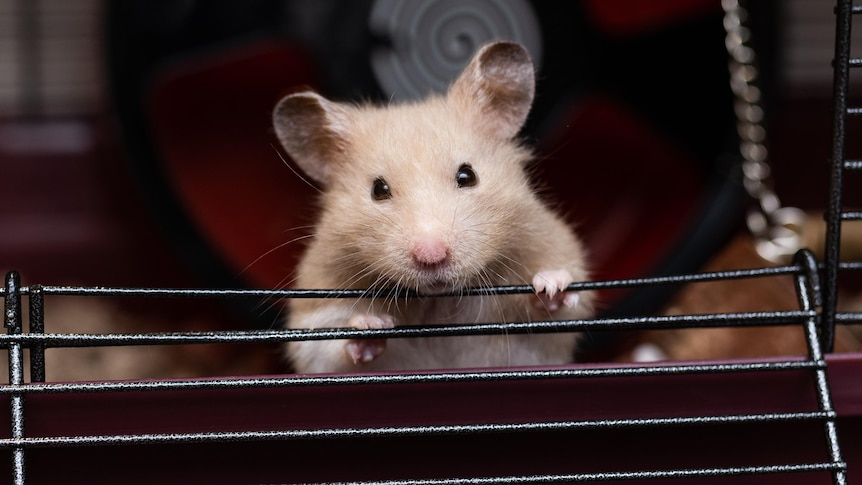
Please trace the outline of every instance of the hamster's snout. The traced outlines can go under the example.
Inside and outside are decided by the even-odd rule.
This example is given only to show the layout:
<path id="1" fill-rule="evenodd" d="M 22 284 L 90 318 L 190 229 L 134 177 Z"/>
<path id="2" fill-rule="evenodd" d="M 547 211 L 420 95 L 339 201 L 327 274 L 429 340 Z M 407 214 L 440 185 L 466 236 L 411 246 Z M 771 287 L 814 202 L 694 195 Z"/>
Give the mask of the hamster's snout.
<path id="1" fill-rule="evenodd" d="M 412 245 L 412 257 L 415 263 L 420 267 L 439 267 L 445 265 L 448 261 L 450 257 L 450 248 L 446 241 L 439 237 L 431 235 L 423 235 L 415 238 Z"/>

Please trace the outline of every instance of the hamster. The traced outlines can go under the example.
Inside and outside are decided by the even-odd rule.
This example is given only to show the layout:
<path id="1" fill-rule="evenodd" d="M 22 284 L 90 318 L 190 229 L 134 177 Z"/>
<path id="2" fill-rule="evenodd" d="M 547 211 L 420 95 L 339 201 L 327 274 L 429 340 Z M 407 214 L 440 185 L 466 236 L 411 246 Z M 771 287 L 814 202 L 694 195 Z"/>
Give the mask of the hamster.
<path id="1" fill-rule="evenodd" d="M 516 43 L 496 42 L 482 46 L 444 95 L 431 95 L 423 101 L 382 106 L 333 102 L 309 90 L 286 96 L 278 102 L 272 115 L 276 137 L 294 162 L 320 186 L 320 216 L 312 239 L 297 267 L 295 287 L 310 289 L 410 289 L 422 294 L 455 293 L 465 288 L 532 284 L 536 294 L 374 299 L 295 299 L 289 303 L 288 328 L 303 329 L 340 327 L 387 328 L 398 326 L 534 321 L 587 318 L 592 314 L 591 293 L 563 291 L 570 283 L 587 279 L 584 247 L 569 226 L 538 197 L 525 170 L 532 153 L 516 138 L 530 111 L 535 89 L 534 67 L 527 51 Z M 417 338 L 366 339 L 289 342 L 285 352 L 298 373 L 307 373 L 497 367 L 563 364 L 572 361 L 578 333 L 553 333 Z"/>

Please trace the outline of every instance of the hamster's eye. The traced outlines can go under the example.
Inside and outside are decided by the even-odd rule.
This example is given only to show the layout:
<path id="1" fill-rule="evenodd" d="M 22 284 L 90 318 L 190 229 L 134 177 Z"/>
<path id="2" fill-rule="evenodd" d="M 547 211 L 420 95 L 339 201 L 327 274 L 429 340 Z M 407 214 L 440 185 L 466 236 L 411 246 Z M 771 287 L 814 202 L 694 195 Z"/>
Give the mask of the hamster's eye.
<path id="1" fill-rule="evenodd" d="M 372 185 L 372 198 L 377 201 L 385 200 L 391 198 L 392 196 L 389 185 L 382 177 L 377 177 L 374 181 Z"/>
<path id="2" fill-rule="evenodd" d="M 475 172 L 472 167 L 468 164 L 462 164 L 459 168 L 456 174 L 456 181 L 458 188 L 470 187 L 475 186 L 478 182 L 478 178 Z"/>

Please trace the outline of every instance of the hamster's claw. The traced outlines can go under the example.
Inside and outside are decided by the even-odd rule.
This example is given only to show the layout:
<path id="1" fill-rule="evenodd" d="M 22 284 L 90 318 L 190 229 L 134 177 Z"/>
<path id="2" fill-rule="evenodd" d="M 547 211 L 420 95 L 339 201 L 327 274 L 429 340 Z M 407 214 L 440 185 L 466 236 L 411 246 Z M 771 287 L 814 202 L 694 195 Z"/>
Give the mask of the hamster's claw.
<path id="1" fill-rule="evenodd" d="M 567 270 L 562 269 L 560 270 L 547 270 L 538 272 L 533 279 L 532 284 L 536 292 L 537 299 L 535 303 L 538 308 L 553 312 L 559 309 L 561 305 L 571 308 L 575 308 L 581 298 L 577 292 L 566 292 L 565 289 L 573 282 L 573 278 Z"/>
<path id="2" fill-rule="evenodd" d="M 362 364 L 370 362 L 381 355 L 386 350 L 386 339 L 350 339 L 345 346 L 345 352 L 354 364 Z M 383 329 L 392 328 L 395 326 L 393 317 L 389 315 L 378 316 L 362 314 L 351 317 L 348 323 L 349 326 L 360 329 Z"/>

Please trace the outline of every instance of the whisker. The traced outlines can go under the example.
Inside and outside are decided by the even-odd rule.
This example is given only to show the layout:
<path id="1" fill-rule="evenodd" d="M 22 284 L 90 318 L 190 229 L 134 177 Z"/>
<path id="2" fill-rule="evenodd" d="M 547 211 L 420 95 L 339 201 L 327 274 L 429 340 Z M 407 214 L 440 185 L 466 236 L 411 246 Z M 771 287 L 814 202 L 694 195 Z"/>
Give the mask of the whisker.
<path id="1" fill-rule="evenodd" d="M 271 144 L 271 146 L 274 150 L 279 158 L 286 167 L 297 177 L 304 183 L 315 190 L 320 194 L 324 192 L 316 186 L 310 182 L 301 174 L 296 170 L 287 161 L 275 145 Z"/>
<path id="2" fill-rule="evenodd" d="M 238 276 L 242 275 L 261 260 L 274 252 L 283 248 L 298 241 L 314 237 L 314 234 L 309 234 L 300 236 L 280 244 L 269 250 L 265 252 L 250 263 L 241 270 L 237 275 Z"/>

